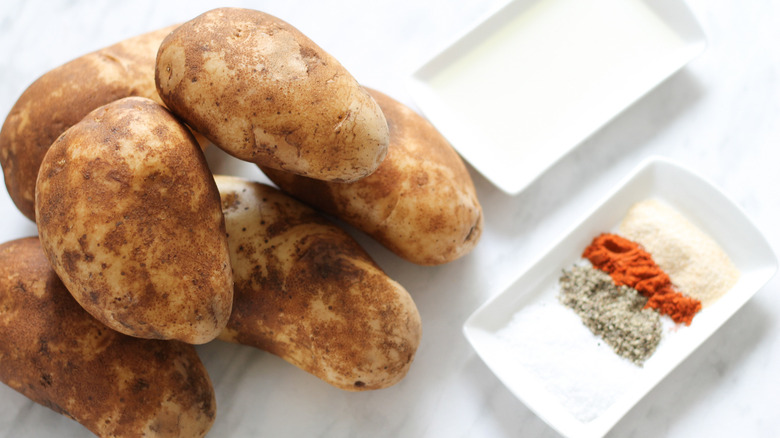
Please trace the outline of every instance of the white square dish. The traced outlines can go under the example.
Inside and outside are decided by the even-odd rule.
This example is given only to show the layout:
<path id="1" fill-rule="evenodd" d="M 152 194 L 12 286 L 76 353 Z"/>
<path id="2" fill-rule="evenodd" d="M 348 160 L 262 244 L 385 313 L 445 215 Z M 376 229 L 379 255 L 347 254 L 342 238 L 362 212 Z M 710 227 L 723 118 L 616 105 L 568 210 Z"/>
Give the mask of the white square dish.
<path id="1" fill-rule="evenodd" d="M 777 269 L 777 259 L 767 241 L 740 209 L 715 187 L 700 177 L 665 159 L 654 158 L 645 162 L 627 178 L 621 186 L 526 271 L 507 289 L 491 299 L 474 312 L 464 324 L 464 334 L 478 354 L 508 389 L 550 426 L 567 437 L 599 437 L 605 434 L 648 392 L 727 320 L 773 276 Z M 717 242 L 741 273 L 739 280 L 723 297 L 697 314 L 690 326 L 665 325 L 662 341 L 653 355 L 640 367 L 622 359 L 590 333 L 575 314 L 556 300 L 560 271 L 579 261 L 584 248 L 600 233 L 614 230 L 632 205 L 648 198 L 659 199 L 675 209 Z M 543 348 L 527 347 L 507 337 L 507 327 L 524 327 L 516 325 L 518 320 L 523 321 L 527 335 L 543 344 Z M 528 308 L 540 311 L 543 317 L 528 317 Z M 581 342 L 582 346 L 572 350 L 572 342 Z M 561 388 L 573 388 L 573 392 L 563 393 Z M 587 351 L 590 356 L 578 355 L 578 351 Z M 610 391 L 614 393 L 611 399 L 604 398 Z"/>
<path id="2" fill-rule="evenodd" d="M 409 92 L 423 113 L 479 172 L 508 194 L 518 194 L 559 159 L 626 108 L 702 52 L 706 46 L 705 36 L 690 11 L 681 0 L 513 0 L 466 33 L 415 71 L 408 82 Z"/>

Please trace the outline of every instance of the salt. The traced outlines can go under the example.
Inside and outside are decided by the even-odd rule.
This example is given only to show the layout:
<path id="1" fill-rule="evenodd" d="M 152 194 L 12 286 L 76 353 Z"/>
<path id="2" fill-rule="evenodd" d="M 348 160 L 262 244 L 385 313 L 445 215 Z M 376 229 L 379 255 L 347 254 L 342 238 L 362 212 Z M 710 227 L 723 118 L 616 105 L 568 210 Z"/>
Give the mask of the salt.
<path id="1" fill-rule="evenodd" d="M 517 366 L 536 378 L 555 399 L 578 420 L 584 423 L 595 420 L 623 396 L 628 393 L 641 376 L 642 368 L 617 355 L 598 337 L 592 334 L 572 310 L 560 304 L 557 299 L 557 287 L 553 287 L 514 314 L 508 324 L 496 333 L 497 338 L 507 347 L 516 351 Z"/>

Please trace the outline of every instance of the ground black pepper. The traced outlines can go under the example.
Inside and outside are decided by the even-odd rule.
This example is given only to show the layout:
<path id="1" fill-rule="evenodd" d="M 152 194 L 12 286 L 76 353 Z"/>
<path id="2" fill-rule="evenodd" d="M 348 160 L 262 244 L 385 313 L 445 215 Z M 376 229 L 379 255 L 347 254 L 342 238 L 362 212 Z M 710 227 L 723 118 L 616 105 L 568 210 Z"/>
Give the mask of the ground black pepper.
<path id="1" fill-rule="evenodd" d="M 641 366 L 654 352 L 661 339 L 662 328 L 659 314 L 653 310 L 644 308 L 647 298 L 628 286 L 616 286 L 609 275 L 593 267 L 574 265 L 571 270 L 564 270 L 559 282 L 561 287 L 558 298 L 561 303 L 571 308 L 579 315 L 583 322 L 595 335 L 599 336 L 619 355 Z"/>

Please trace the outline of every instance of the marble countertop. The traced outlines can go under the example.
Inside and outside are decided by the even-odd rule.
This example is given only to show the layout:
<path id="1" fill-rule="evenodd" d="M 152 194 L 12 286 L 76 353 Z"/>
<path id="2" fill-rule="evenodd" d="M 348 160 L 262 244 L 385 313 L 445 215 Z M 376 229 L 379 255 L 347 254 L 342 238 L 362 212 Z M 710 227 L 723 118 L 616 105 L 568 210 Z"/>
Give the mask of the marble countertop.
<path id="1" fill-rule="evenodd" d="M 780 4 L 774 1 L 689 0 L 689 4 L 708 38 L 707 50 L 562 159 L 519 195 L 507 196 L 471 168 L 486 220 L 482 240 L 473 253 L 453 263 L 437 267 L 420 267 L 401 260 L 362 235 L 355 235 L 388 274 L 409 289 L 421 313 L 424 335 L 408 377 L 394 387 L 374 392 L 350 393 L 337 390 L 272 355 L 246 347 L 217 342 L 197 347 L 215 385 L 219 413 L 209 437 L 293 436 L 298 437 L 555 437 L 559 436 L 506 389 L 475 353 L 462 334 L 463 321 L 480 305 L 503 290 L 647 156 L 658 155 L 677 161 L 714 182 L 749 215 L 776 251 L 780 250 L 780 55 Z M 776 436 L 780 433 L 780 344 L 780 277 L 776 276 L 740 310 L 649 393 L 606 435 L 611 437 Z M 319 2 L 234 1 L 229 4 L 261 9 L 290 22 L 338 59 L 362 83 L 382 91 L 415 108 L 404 82 L 411 71 L 505 0 L 406 0 L 386 1 L 331 0 Z M 207 1 L 36 1 L 8 0 L 0 5 L 0 115 L 4 118 L 20 94 L 38 76 L 70 59 L 136 34 L 186 20 L 221 4 Z M 90 436 L 84 428 L 2 385 L 0 389 L 0 437 L 60 436 L 71 437 Z M 17 212 L 4 189 L 0 193 L 0 242 L 38 233 L 34 224 Z M 263 180 L 258 169 L 209 154 L 217 168 Z"/>

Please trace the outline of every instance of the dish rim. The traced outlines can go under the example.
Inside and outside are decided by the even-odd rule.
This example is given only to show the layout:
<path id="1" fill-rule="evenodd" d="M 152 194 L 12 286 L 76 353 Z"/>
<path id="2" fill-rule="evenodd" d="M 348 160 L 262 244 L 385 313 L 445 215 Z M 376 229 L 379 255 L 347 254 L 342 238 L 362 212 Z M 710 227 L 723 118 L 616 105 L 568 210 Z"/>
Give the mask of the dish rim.
<path id="1" fill-rule="evenodd" d="M 501 18 L 502 14 L 521 3 L 530 4 L 544 0 L 510 0 L 489 11 L 468 28 L 458 34 L 437 50 L 408 74 L 405 83 L 405 87 L 422 114 L 439 130 L 461 156 L 479 173 L 493 185 L 510 196 L 518 195 L 533 184 L 551 168 L 636 103 L 703 53 L 707 48 L 709 43 L 701 25 L 687 3 L 682 0 L 661 0 L 654 2 L 647 0 L 639 0 L 656 9 L 676 8 L 680 16 L 671 16 L 667 13 L 661 17 L 665 23 L 672 25 L 678 34 L 686 33 L 683 46 L 687 54 L 684 58 L 650 80 L 646 80 L 639 92 L 625 93 L 621 103 L 609 111 L 605 111 L 606 115 L 587 129 L 572 142 L 566 142 L 565 150 L 546 163 L 529 178 L 522 179 L 509 175 L 492 165 L 485 165 L 483 161 L 476 159 L 478 148 L 468 146 L 473 135 L 466 135 L 472 130 L 454 129 L 459 123 L 441 112 L 442 102 L 425 77 L 430 69 L 439 71 L 457 61 L 464 53 L 450 55 L 451 51 L 457 52 L 460 45 L 468 45 L 472 39 L 478 42 L 485 39 L 484 33 L 490 33 L 482 29 Z"/>

